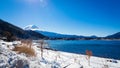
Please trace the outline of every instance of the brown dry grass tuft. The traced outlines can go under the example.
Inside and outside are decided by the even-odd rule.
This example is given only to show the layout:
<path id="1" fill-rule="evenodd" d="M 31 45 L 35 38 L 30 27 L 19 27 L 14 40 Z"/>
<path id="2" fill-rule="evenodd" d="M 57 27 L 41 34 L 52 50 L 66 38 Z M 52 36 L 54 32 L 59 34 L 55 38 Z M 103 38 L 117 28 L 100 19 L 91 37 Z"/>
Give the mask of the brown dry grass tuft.
<path id="1" fill-rule="evenodd" d="M 14 47 L 13 51 L 17 51 L 19 53 L 24 53 L 28 56 L 36 56 L 35 51 L 32 47 L 28 47 L 28 45 L 26 44 L 21 45 L 23 46 L 15 46 L 15 49 Z"/>
<path id="2" fill-rule="evenodd" d="M 88 50 L 86 50 L 86 55 L 87 55 L 86 59 L 88 60 L 88 64 L 90 67 L 90 58 L 92 55 L 92 51 Z"/>
<path id="3" fill-rule="evenodd" d="M 92 51 L 88 50 L 86 50 L 86 54 L 88 57 L 89 60 L 92 55 Z"/>

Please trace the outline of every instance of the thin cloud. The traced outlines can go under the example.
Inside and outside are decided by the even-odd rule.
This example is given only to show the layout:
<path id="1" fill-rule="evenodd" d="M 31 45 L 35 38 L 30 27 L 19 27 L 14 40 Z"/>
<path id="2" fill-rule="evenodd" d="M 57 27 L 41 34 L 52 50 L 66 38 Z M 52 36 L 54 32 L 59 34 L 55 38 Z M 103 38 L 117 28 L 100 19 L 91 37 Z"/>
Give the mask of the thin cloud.
<path id="1" fill-rule="evenodd" d="M 46 7 L 47 5 L 47 0 L 40 0 L 40 4 L 42 7 Z"/>
<path id="2" fill-rule="evenodd" d="M 20 0 L 27 3 L 31 5 L 40 5 L 42 7 L 46 7 L 47 5 L 47 0 Z"/>

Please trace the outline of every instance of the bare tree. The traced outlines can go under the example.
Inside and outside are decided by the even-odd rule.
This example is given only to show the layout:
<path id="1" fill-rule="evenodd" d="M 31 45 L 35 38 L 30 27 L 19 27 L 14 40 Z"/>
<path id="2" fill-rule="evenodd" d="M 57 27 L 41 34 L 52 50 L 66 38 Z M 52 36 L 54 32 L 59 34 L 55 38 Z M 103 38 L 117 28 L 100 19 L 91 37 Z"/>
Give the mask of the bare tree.
<path id="1" fill-rule="evenodd" d="M 39 40 L 38 42 L 40 45 L 41 53 L 41 57 L 43 57 L 43 52 L 44 44 L 44 40 Z"/>

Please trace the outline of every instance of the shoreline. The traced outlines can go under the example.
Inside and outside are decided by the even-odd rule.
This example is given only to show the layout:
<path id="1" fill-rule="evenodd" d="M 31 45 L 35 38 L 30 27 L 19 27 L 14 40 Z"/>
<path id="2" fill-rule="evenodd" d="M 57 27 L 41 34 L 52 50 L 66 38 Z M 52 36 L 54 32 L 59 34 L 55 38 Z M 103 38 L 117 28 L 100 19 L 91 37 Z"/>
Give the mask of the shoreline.
<path id="1" fill-rule="evenodd" d="M 44 48 L 52 51 L 56 51 L 66 53 L 74 54 L 78 55 L 82 55 L 86 56 L 86 54 L 76 53 L 69 52 L 61 51 L 50 48 Z M 97 56 L 93 55 L 93 57 L 96 57 L 108 59 L 120 60 L 120 59 L 109 58 L 107 57 Z"/>
<path id="2" fill-rule="evenodd" d="M 91 57 L 96 57 L 100 58 L 109 59 L 120 60 L 120 59 L 109 58 L 107 57 L 96 56 L 92 55 Z M 86 56 L 88 55 L 84 54 L 79 53 L 81 54 L 69 52 L 65 52 L 66 53 L 68 53 L 78 55 L 82 55 Z M 60 51 L 58 52 L 63 52 L 64 53 L 64 51 Z M 59 51 L 57 50 L 52 50 L 55 51 Z"/>
<path id="3" fill-rule="evenodd" d="M 73 53 L 69 53 L 60 51 L 56 51 L 45 49 L 43 49 L 43 57 L 41 57 L 41 49 L 37 47 L 39 45 L 35 45 L 31 47 L 35 50 L 36 56 L 34 57 L 28 57 L 24 54 L 22 53 L 20 54 L 16 52 L 11 50 L 11 48 L 14 48 L 13 42 L 5 42 L 0 41 L 0 67 L 5 68 L 9 66 L 12 67 L 10 66 L 14 66 L 14 64 L 16 64 L 16 61 L 20 61 L 18 62 L 17 63 L 22 62 L 23 67 L 24 66 L 28 65 L 26 66 L 30 66 L 27 68 L 55 68 L 53 67 L 58 68 L 103 68 L 103 67 L 105 68 L 106 66 L 110 68 L 119 68 L 120 66 L 120 60 L 116 60 L 112 59 L 104 58 L 92 56 L 90 58 L 90 65 L 88 59 L 87 60 L 87 55 L 77 54 Z M 9 45 L 9 48 L 6 46 Z"/>
<path id="4" fill-rule="evenodd" d="M 90 39 L 90 40 L 86 40 L 88 41 L 120 41 L 120 39 Z M 70 41 L 74 41 L 74 40 L 70 39 L 72 40 L 60 39 L 44 39 L 47 40 L 57 40 Z M 79 40 L 86 41 L 85 39 L 75 39 L 75 41 L 78 40 L 79 42 Z"/>

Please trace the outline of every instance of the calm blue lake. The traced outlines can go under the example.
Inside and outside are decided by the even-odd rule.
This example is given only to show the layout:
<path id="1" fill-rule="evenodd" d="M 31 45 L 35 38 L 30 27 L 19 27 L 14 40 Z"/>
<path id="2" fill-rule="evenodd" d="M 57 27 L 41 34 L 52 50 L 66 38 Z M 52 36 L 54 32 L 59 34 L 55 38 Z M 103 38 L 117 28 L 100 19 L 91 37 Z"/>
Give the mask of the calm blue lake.
<path id="1" fill-rule="evenodd" d="M 85 54 L 86 49 L 87 50 L 91 50 L 92 51 L 94 56 L 102 57 L 107 58 L 119 59 L 120 61 L 120 41 L 110 41 L 96 40 L 76 40 L 72 41 L 60 40 L 50 40 L 46 41 L 48 42 L 50 47 L 57 50 L 67 52 L 81 54 Z"/>

